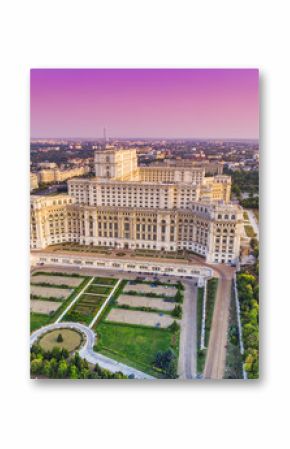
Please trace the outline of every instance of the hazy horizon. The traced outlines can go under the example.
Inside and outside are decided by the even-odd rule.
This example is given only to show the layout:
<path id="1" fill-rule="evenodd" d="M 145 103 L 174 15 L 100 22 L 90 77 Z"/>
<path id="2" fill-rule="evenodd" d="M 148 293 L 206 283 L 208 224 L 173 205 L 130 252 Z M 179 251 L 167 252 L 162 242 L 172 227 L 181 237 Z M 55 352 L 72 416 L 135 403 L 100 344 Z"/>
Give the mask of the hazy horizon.
<path id="1" fill-rule="evenodd" d="M 111 143 L 108 141 L 117 140 L 134 140 L 138 139 L 151 141 L 152 140 L 181 140 L 204 141 L 213 141 L 217 140 L 226 141 L 235 141 L 239 142 L 246 141 L 259 142 L 259 138 L 249 138 L 227 137 L 175 137 L 157 136 L 153 137 L 137 136 L 122 136 L 124 137 L 116 136 L 107 136 L 107 143 Z M 95 137 L 87 136 L 89 137 L 73 136 L 31 136 L 30 140 L 64 140 L 97 141 L 104 140 L 104 137 Z"/>

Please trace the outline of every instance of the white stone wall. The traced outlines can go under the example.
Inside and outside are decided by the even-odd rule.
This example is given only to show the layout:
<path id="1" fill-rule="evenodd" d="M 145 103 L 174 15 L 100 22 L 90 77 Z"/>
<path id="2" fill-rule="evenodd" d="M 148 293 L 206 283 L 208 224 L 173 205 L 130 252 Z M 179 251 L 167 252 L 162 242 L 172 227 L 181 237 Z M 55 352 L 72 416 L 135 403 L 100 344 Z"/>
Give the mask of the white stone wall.
<path id="1" fill-rule="evenodd" d="M 31 252 L 31 265 L 34 266 L 48 265 L 63 266 L 95 268 L 109 270 L 141 273 L 171 275 L 183 277 L 211 277 L 213 274 L 213 270 L 207 267 L 203 267 L 197 264 L 188 265 L 180 263 L 170 263 L 150 261 L 133 261 L 128 259 L 102 258 L 98 256 L 97 260 L 94 256 L 86 256 L 78 254 L 73 255 L 61 254 L 60 253 L 56 254 L 44 252 Z"/>

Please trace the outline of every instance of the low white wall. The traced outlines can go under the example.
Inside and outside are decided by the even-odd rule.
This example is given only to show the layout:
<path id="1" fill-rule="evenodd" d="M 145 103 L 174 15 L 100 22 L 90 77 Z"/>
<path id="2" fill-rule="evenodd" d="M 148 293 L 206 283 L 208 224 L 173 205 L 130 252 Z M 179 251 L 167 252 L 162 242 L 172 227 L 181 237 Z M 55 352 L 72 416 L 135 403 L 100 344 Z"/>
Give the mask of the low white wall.
<path id="1" fill-rule="evenodd" d="M 140 261 L 124 259 L 120 260 L 116 259 L 86 256 L 77 254 L 75 255 L 69 255 L 37 252 L 31 252 L 31 265 L 34 266 L 50 265 L 61 266 L 82 267 L 104 269 L 115 270 L 113 271 L 139 272 L 153 274 L 162 274 L 178 276 L 203 277 L 210 277 L 213 275 L 213 271 L 209 268 L 200 266 L 193 264 L 187 264 L 189 265 L 175 263 L 150 261 L 146 260 Z"/>

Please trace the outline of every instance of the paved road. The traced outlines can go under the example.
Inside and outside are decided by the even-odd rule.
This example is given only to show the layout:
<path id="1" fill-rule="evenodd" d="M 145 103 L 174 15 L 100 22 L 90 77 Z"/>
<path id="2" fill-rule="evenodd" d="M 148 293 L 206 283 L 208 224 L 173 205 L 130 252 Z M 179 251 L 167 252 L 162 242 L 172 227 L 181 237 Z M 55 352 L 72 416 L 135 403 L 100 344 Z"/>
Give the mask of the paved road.
<path id="1" fill-rule="evenodd" d="M 256 235 L 257 240 L 259 240 L 259 228 L 254 212 L 251 210 L 247 210 L 247 211 L 249 218 L 251 224 L 253 228 Z"/>
<path id="2" fill-rule="evenodd" d="M 183 281 L 185 287 L 183 307 L 183 316 L 181 321 L 180 344 L 179 362 L 178 367 L 178 372 L 180 379 L 194 379 L 196 376 L 196 344 L 197 346 L 196 337 L 197 328 L 196 321 L 197 289 L 195 285 L 196 281 Z"/>
<path id="3" fill-rule="evenodd" d="M 192 259 L 204 266 L 208 266 L 214 270 L 215 274 L 219 279 L 217 295 L 215 303 L 208 348 L 204 372 L 204 378 L 215 379 L 222 379 L 224 375 L 226 356 L 227 335 L 231 296 L 231 288 L 232 280 L 236 269 L 225 264 L 221 264 L 211 265 L 206 263 L 198 256 L 193 256 Z"/>
<path id="4" fill-rule="evenodd" d="M 231 297 L 231 288 L 233 271 L 219 269 L 219 281 L 213 316 L 205 366 L 204 373 L 204 378 L 215 379 L 222 379 L 224 375 L 226 358 L 227 333 L 228 329 L 229 314 Z"/>
<path id="5" fill-rule="evenodd" d="M 98 363 L 102 368 L 107 369 L 112 372 L 121 372 L 128 376 L 132 374 L 135 376 L 135 379 L 142 380 L 151 380 L 155 378 L 144 373 L 138 370 L 104 356 L 101 354 L 94 352 L 93 347 L 94 347 L 96 335 L 93 330 L 79 323 L 71 322 L 67 322 L 63 323 L 56 323 L 45 326 L 37 330 L 31 335 L 30 340 L 30 345 L 33 345 L 41 335 L 47 332 L 47 331 L 66 327 L 66 328 L 75 329 L 81 332 L 86 335 L 86 340 L 83 346 L 79 352 L 80 356 L 85 359 L 90 363 L 94 364 Z"/>

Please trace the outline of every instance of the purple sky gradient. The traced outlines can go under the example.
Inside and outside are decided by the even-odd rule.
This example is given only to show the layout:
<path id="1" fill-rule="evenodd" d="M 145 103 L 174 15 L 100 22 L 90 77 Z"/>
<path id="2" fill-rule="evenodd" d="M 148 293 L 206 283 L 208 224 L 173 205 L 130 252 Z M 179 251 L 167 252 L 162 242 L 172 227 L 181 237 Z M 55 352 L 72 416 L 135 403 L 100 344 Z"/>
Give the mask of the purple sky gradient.
<path id="1" fill-rule="evenodd" d="M 32 69 L 31 74 L 31 137 L 101 137 L 105 126 L 109 137 L 162 137 L 233 138 L 256 139 L 259 135 L 259 74 L 257 69 Z"/>

